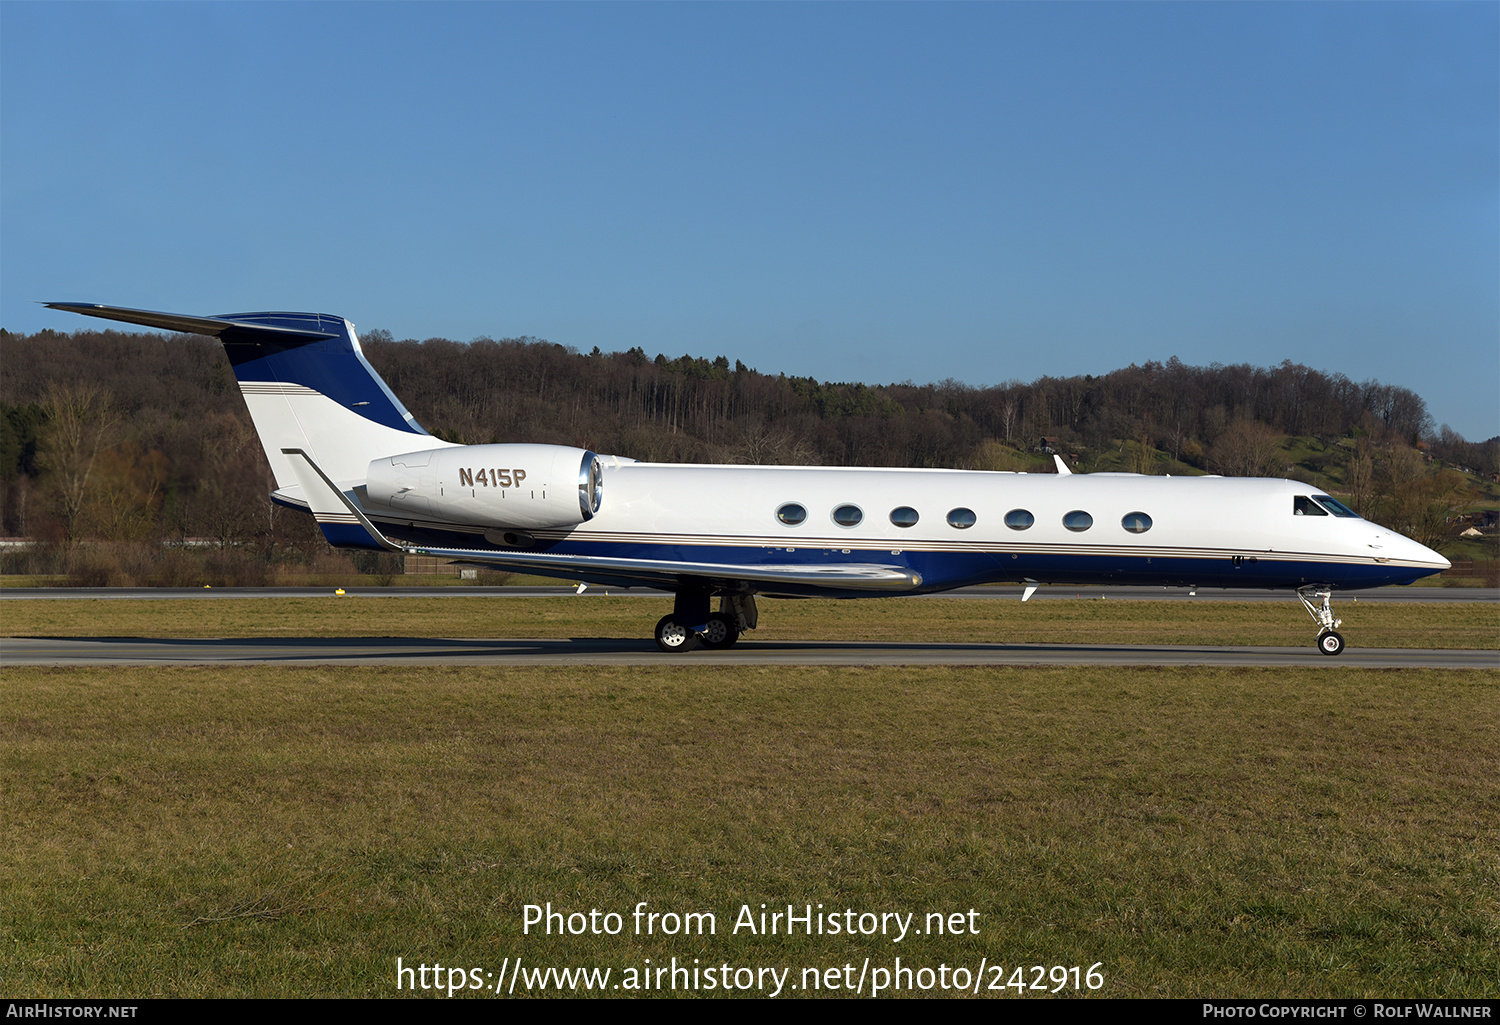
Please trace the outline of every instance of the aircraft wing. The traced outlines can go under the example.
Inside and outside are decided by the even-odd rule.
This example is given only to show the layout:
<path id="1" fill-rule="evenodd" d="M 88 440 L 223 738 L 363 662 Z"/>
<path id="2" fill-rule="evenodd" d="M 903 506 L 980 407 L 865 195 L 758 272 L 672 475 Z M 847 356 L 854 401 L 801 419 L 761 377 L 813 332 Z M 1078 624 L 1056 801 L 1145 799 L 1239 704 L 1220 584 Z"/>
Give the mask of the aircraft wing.
<path id="1" fill-rule="evenodd" d="M 921 576 L 905 568 L 872 564 L 842 564 L 823 567 L 796 565 L 752 565 L 595 557 L 580 555 L 564 555 L 398 546 L 398 550 L 590 582 L 620 586 L 649 586 L 672 590 L 687 580 L 725 587 L 743 583 L 771 585 L 798 585 L 866 591 L 906 591 L 921 585 Z"/>
<path id="2" fill-rule="evenodd" d="M 359 524 L 380 547 L 393 552 L 433 556 L 614 586 L 648 586 L 674 590 L 686 581 L 728 587 L 743 583 L 899 592 L 920 587 L 921 575 L 905 567 L 874 564 L 844 563 L 821 566 L 795 565 L 754 565 L 601 557 L 578 555 L 430 547 L 401 544 L 388 539 L 358 505 L 333 482 L 302 449 L 282 449 L 292 463 L 309 506 L 319 523 Z"/>

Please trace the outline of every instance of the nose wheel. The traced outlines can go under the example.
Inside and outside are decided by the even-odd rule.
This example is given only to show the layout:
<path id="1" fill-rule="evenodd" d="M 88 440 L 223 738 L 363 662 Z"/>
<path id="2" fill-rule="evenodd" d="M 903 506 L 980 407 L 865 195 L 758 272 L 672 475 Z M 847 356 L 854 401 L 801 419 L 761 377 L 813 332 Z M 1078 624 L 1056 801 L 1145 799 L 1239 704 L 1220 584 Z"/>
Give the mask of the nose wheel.
<path id="1" fill-rule="evenodd" d="M 1345 647 L 1344 639 L 1336 631 L 1342 622 L 1334 616 L 1331 606 L 1331 588 L 1316 585 L 1297 589 L 1296 593 L 1307 611 L 1317 624 L 1319 629 L 1316 646 L 1323 655 L 1336 656 L 1342 653 Z"/>
<path id="2" fill-rule="evenodd" d="M 1344 650 L 1345 642 L 1340 634 L 1331 630 L 1318 635 L 1317 646 L 1323 655 L 1336 656 Z"/>

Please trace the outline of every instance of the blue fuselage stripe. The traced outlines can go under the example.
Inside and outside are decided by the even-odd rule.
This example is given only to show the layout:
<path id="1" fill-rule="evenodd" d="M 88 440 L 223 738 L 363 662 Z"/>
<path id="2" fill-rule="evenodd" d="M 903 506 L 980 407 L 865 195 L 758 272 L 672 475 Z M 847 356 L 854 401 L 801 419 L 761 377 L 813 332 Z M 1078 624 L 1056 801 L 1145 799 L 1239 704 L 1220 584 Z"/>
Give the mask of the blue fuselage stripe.
<path id="1" fill-rule="evenodd" d="M 851 560 L 907 568 L 920 575 L 923 585 L 911 593 L 927 593 L 992 582 L 1019 582 L 1028 578 L 1048 583 L 1226 587 L 1289 588 L 1316 583 L 1343 589 L 1362 589 L 1409 582 L 1428 574 L 1410 567 L 1283 558 L 1237 559 L 1233 555 L 1165 556 L 1148 548 L 1138 555 L 1043 552 L 904 551 L 899 554 L 878 550 L 849 553 L 825 548 L 787 548 L 749 546 L 582 539 L 576 536 L 560 540 L 539 539 L 534 547 L 508 550 L 492 547 L 472 534 L 431 530 L 412 530 L 396 524 L 379 524 L 391 538 L 418 545 L 476 550 L 476 554 L 515 551 L 584 557 L 756 566 L 823 566 L 848 564 Z M 323 528 L 331 543 L 371 547 L 370 540 L 361 527 L 329 524 Z M 766 586 L 760 589 L 786 593 L 827 594 L 870 594 L 834 586 Z M 542 568 L 523 572 L 576 578 L 579 570 L 563 568 L 553 574 Z M 346 540 L 334 541 L 333 530 Z"/>

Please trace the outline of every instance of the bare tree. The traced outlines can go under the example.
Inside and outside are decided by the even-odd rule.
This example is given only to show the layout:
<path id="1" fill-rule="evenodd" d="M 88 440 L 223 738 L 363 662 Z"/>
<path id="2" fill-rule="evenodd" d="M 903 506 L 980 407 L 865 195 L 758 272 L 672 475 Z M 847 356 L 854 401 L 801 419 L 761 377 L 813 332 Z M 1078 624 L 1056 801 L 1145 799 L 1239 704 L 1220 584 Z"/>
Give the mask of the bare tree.
<path id="1" fill-rule="evenodd" d="M 103 450 L 95 461 L 90 492 L 86 504 L 88 523 L 97 536 L 116 541 L 142 541 L 152 536 L 157 530 L 161 501 L 169 478 L 166 456 L 159 450 L 144 451 L 132 440 Z"/>
<path id="2" fill-rule="evenodd" d="M 1208 456 L 1209 465 L 1215 472 L 1229 476 L 1264 477 L 1280 475 L 1285 469 L 1281 444 L 1282 436 L 1272 429 L 1256 421 L 1242 419 L 1231 424 L 1215 442 Z"/>
<path id="3" fill-rule="evenodd" d="M 272 526 L 268 511 L 274 507 L 268 499 L 268 469 L 252 427 L 237 418 L 224 414 L 207 418 L 202 425 L 202 452 L 201 467 L 191 523 L 195 531 L 214 539 L 221 549 L 226 549 L 259 533 L 270 534 Z"/>
<path id="4" fill-rule="evenodd" d="M 84 382 L 53 383 L 48 385 L 43 405 L 49 415 L 46 430 L 38 448 L 38 465 L 45 473 L 54 506 L 63 526 L 66 544 L 72 545 L 79 537 L 96 459 L 118 420 L 110 394 L 98 386 Z"/>
<path id="5" fill-rule="evenodd" d="M 1346 482 L 1350 507 L 1362 516 L 1370 517 L 1374 501 L 1374 464 L 1371 456 L 1368 438 L 1362 437 L 1357 440 L 1355 451 L 1351 457 L 1347 469 Z"/>

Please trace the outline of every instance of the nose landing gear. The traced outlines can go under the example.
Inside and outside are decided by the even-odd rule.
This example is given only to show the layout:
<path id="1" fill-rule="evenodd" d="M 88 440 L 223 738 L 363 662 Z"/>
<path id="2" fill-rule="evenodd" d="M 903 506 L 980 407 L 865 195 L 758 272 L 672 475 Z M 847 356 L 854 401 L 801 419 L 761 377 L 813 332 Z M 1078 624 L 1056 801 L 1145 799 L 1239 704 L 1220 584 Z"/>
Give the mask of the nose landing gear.
<path id="1" fill-rule="evenodd" d="M 1336 630 L 1341 624 L 1341 620 L 1334 617 L 1331 605 L 1331 589 L 1321 585 L 1311 585 L 1297 589 L 1297 596 L 1320 629 L 1315 645 L 1322 654 L 1332 656 L 1340 655 L 1345 647 L 1344 639 Z"/>

